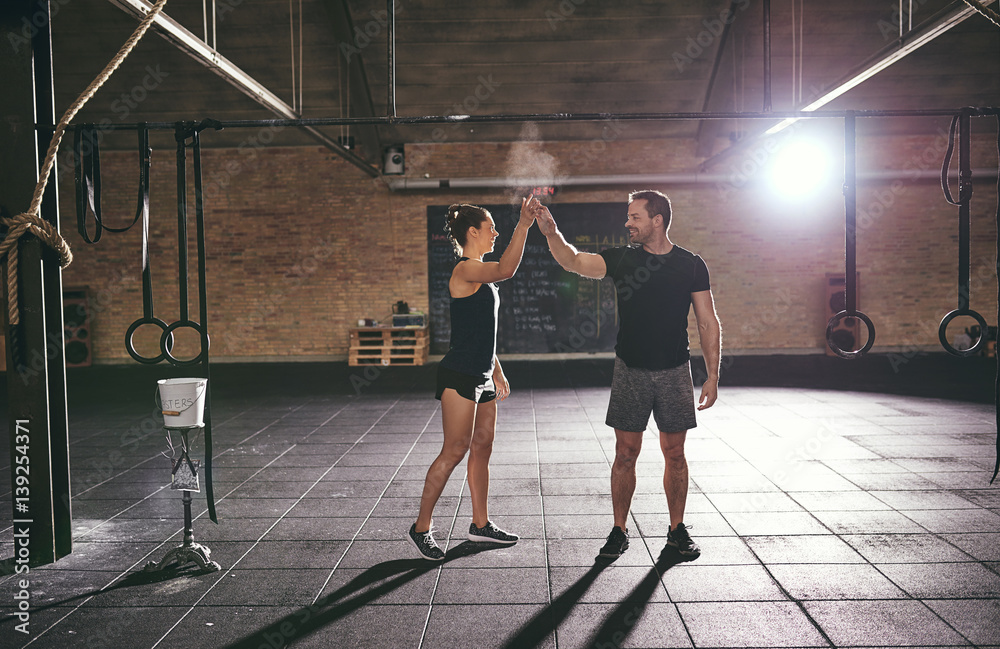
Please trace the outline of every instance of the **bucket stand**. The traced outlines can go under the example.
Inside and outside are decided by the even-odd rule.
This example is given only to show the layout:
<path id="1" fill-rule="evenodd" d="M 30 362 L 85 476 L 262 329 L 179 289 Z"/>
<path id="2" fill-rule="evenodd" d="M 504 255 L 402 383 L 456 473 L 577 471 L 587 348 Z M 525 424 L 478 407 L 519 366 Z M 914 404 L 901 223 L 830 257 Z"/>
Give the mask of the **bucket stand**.
<path id="1" fill-rule="evenodd" d="M 144 568 L 144 572 L 153 572 L 161 570 L 170 565 L 175 564 L 178 568 L 190 562 L 195 562 L 200 569 L 207 572 L 220 571 L 220 565 L 210 559 L 211 551 L 208 547 L 194 542 L 191 508 L 192 499 L 191 494 L 192 489 L 181 487 L 184 512 L 184 531 L 183 544 L 168 551 L 166 555 L 158 562 L 150 561 Z M 172 431 L 180 434 L 182 439 L 182 455 L 179 462 L 191 462 L 187 457 L 188 441 L 188 435 L 191 430 L 201 430 L 205 426 L 200 426 L 196 428 L 175 428 L 167 427 L 168 433 Z M 196 465 L 192 472 L 196 471 Z"/>

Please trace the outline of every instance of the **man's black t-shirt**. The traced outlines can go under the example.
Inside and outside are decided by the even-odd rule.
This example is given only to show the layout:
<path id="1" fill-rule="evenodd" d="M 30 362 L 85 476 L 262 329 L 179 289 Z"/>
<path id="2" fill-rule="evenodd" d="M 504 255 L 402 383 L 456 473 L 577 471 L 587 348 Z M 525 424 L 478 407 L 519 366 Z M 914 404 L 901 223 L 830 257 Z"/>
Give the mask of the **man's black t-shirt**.
<path id="1" fill-rule="evenodd" d="M 687 322 L 691 304 L 691 293 L 710 290 L 709 272 L 705 263 L 700 256 L 675 245 L 667 255 L 654 255 L 641 248 L 621 247 L 605 249 L 599 253 L 605 260 L 608 276 L 613 279 L 616 287 L 619 318 L 619 327 L 615 351 L 627 366 L 657 370 L 680 366 L 690 358 Z"/>

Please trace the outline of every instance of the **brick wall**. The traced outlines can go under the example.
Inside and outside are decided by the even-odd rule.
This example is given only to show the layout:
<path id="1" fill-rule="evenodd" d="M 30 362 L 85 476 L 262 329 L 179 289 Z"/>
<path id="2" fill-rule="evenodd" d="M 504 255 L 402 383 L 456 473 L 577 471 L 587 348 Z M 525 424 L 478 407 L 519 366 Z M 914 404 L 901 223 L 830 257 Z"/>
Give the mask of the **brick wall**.
<path id="1" fill-rule="evenodd" d="M 384 318 L 398 299 L 416 309 L 427 310 L 426 205 L 458 202 L 499 203 L 511 197 L 497 189 L 390 191 L 382 179 L 372 179 L 323 148 L 210 149 L 203 152 L 206 186 L 210 328 L 213 360 L 314 360 L 346 358 L 349 328 L 361 317 Z M 709 265 L 728 351 L 823 353 L 825 325 L 824 274 L 843 271 L 844 205 L 839 180 L 824 190 L 822 197 L 804 206 L 777 202 L 749 173 L 749 182 L 733 173 L 730 181 L 659 187 L 671 195 L 675 216 L 670 238 L 703 255 Z M 938 183 L 904 178 L 861 186 L 858 198 L 858 268 L 861 274 L 860 308 L 874 320 L 878 331 L 875 350 L 937 349 L 937 322 L 957 304 L 957 209 L 945 203 Z M 497 143 L 406 145 L 407 175 L 451 178 L 552 172 L 556 175 L 647 174 L 689 170 L 694 142 L 620 139 L 624 126 L 608 125 L 601 140 L 511 146 Z M 87 245 L 75 234 L 72 184 L 64 182 L 61 195 L 64 226 L 76 257 L 64 275 L 65 286 L 90 286 L 94 360 L 99 363 L 131 362 L 123 345 L 126 328 L 142 314 L 139 227 L 124 234 L 106 233 L 99 245 Z M 177 228 L 173 155 L 158 151 L 153 157 L 150 241 L 156 316 L 170 323 L 178 317 Z M 996 185 L 979 180 L 973 201 L 972 306 L 995 324 L 996 292 L 994 254 Z M 946 142 L 938 137 L 863 137 L 859 143 L 859 169 L 938 169 Z M 105 220 L 121 225 L 135 210 L 136 163 L 134 153 L 110 151 L 103 154 Z M 562 187 L 556 202 L 623 202 L 628 187 Z M 975 140 L 974 167 L 996 168 L 996 155 L 989 137 Z M 193 213 L 189 225 L 192 318 L 197 319 L 196 265 Z M 145 326 L 136 333 L 137 348 L 153 356 L 160 331 Z M 197 342 L 193 331 L 177 335 L 175 356 L 192 356 Z M 721 173 L 752 169 L 743 159 L 721 165 Z"/>

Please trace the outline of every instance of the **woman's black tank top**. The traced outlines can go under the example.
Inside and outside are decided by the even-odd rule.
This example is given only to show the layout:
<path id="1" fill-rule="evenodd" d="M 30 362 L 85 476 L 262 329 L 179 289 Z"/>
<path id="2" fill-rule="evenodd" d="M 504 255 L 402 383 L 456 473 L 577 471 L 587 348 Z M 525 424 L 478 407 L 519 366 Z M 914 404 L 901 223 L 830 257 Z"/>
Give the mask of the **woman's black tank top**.
<path id="1" fill-rule="evenodd" d="M 450 298 L 450 314 L 451 330 L 450 347 L 440 365 L 461 373 L 486 379 L 492 376 L 496 346 L 497 320 L 499 305 L 499 294 L 495 284 L 483 283 L 476 292 L 469 296 L 460 298 Z M 459 264 L 469 258 L 461 257 Z"/>

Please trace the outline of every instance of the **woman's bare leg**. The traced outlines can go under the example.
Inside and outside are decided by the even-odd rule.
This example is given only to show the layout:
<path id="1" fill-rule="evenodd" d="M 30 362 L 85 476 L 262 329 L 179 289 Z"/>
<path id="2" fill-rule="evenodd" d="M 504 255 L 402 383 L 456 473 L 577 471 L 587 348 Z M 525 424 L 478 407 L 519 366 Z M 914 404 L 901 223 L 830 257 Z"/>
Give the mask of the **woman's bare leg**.
<path id="1" fill-rule="evenodd" d="M 416 532 L 421 533 L 428 531 L 431 525 L 433 510 L 453 470 L 462 460 L 469 449 L 477 416 L 477 404 L 459 395 L 453 388 L 444 389 L 441 400 L 444 438 L 441 452 L 428 469 L 422 494 L 420 508 L 416 524 Z"/>
<path id="2" fill-rule="evenodd" d="M 475 417 L 474 428 L 469 456 L 467 473 L 473 512 L 473 523 L 480 528 L 486 525 L 488 521 L 489 463 L 492 451 L 497 419 L 497 411 L 496 400 L 478 405 Z"/>

